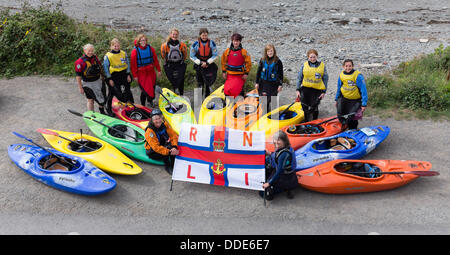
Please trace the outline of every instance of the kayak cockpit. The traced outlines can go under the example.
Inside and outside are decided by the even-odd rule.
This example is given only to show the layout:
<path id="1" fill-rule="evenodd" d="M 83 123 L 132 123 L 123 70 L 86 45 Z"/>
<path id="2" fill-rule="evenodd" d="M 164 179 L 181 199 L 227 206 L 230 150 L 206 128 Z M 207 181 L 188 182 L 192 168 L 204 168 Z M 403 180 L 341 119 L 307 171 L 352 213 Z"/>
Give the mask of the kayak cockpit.
<path id="1" fill-rule="evenodd" d="M 226 107 L 226 101 L 222 98 L 218 97 L 214 97 L 207 103 L 206 108 L 209 110 L 220 110 Z"/>
<path id="2" fill-rule="evenodd" d="M 323 132 L 324 132 L 324 128 L 322 126 L 306 125 L 291 125 L 287 130 L 288 133 L 291 134 L 299 134 L 297 135 L 305 134 L 309 134 L 307 135 L 314 134 L 319 134 Z"/>
<path id="3" fill-rule="evenodd" d="M 72 171 L 79 168 L 81 164 L 79 161 L 75 161 L 69 158 L 62 156 L 61 156 L 63 159 L 58 158 L 53 155 L 48 155 L 41 158 L 38 163 L 40 168 L 49 171 Z M 74 166 L 70 164 L 70 163 L 74 164 Z"/>
<path id="4" fill-rule="evenodd" d="M 144 140 L 145 138 L 138 132 L 132 128 L 125 125 L 122 125 L 118 124 L 120 125 L 115 125 L 111 128 L 108 129 L 108 134 L 116 138 L 127 140 L 131 142 L 140 142 Z M 133 138 L 133 137 L 137 137 L 137 141 Z"/>
<path id="5" fill-rule="evenodd" d="M 347 137 L 339 137 L 337 138 L 325 139 L 315 142 L 312 146 L 313 149 L 318 150 L 327 150 L 338 151 L 349 150 L 353 149 L 357 145 L 355 140 L 351 138 Z"/>
<path id="6" fill-rule="evenodd" d="M 297 113 L 293 111 L 287 111 L 281 114 L 271 114 L 267 117 L 268 119 L 279 120 L 286 120 L 294 118 L 296 115 L 297 117 Z"/>
<path id="7" fill-rule="evenodd" d="M 381 172 L 380 168 L 377 166 L 373 164 L 357 162 L 340 162 L 334 166 L 334 168 L 337 172 L 342 173 L 359 176 L 359 177 L 370 178 L 377 178 L 381 176 L 380 172 Z"/>
<path id="8" fill-rule="evenodd" d="M 136 120 L 146 120 L 150 119 L 150 113 L 142 109 L 136 108 L 133 109 L 128 111 L 125 111 L 125 115 L 131 119 Z"/>
<path id="9" fill-rule="evenodd" d="M 180 114 L 186 112 L 188 108 L 187 105 L 181 102 L 174 102 L 176 103 L 169 104 L 165 106 L 165 110 L 170 113 L 173 114 Z"/>
<path id="10" fill-rule="evenodd" d="M 82 139 L 78 139 L 69 143 L 68 148 L 72 151 L 81 153 L 85 153 L 99 150 L 102 146 L 102 144 L 98 142 L 93 141 L 86 139 L 80 138 Z"/>

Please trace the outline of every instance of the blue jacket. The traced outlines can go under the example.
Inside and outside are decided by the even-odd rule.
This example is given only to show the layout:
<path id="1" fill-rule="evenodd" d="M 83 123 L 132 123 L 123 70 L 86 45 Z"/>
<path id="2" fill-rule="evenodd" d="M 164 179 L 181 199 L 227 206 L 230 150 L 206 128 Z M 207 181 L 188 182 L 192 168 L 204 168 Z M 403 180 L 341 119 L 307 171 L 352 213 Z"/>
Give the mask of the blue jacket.
<path id="1" fill-rule="evenodd" d="M 291 146 L 288 151 L 282 151 L 277 160 L 275 160 L 276 154 L 281 150 L 278 150 L 272 153 L 271 158 L 271 164 L 276 170 L 275 172 L 268 181 L 269 184 L 272 185 L 280 178 L 281 174 L 286 170 L 290 168 L 290 171 L 296 171 L 296 162 L 295 153 Z"/>
<path id="2" fill-rule="evenodd" d="M 365 80 L 362 74 L 360 74 L 357 76 L 356 85 L 360 91 L 361 97 L 361 102 L 363 107 L 366 107 L 367 105 L 368 98 L 366 85 Z M 342 82 L 340 78 L 338 78 L 337 89 L 335 100 L 336 102 L 341 95 L 341 91 L 340 91 L 342 84 Z"/>

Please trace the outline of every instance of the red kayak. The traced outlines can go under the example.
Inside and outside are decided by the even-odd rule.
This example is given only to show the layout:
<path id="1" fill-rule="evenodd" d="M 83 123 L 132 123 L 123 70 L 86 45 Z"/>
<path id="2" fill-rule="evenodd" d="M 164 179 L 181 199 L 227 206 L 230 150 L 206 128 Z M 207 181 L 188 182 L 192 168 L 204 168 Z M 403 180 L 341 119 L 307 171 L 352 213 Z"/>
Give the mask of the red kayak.
<path id="1" fill-rule="evenodd" d="M 134 104 L 121 102 L 115 97 L 113 97 L 112 104 L 111 108 L 114 114 L 120 119 L 133 124 L 143 129 L 146 128 L 150 119 L 150 114 L 153 110 L 139 104 Z"/>
<path id="2" fill-rule="evenodd" d="M 342 125 L 337 118 L 337 116 L 329 117 L 330 118 L 319 119 L 304 123 L 294 125 L 286 126 L 280 129 L 285 132 L 288 136 L 292 148 L 296 150 L 303 146 L 309 142 L 316 139 L 321 138 L 332 136 L 338 134 L 342 132 Z M 266 141 L 266 150 L 273 152 L 274 148 L 272 137 L 269 137 Z"/>
<path id="3" fill-rule="evenodd" d="M 359 160 L 341 159 L 327 162 L 317 166 L 297 172 L 298 181 L 301 186 L 307 189 L 323 193 L 338 194 L 343 194 L 369 192 L 379 191 L 393 189 L 407 184 L 421 176 L 432 176 L 439 175 L 439 172 L 434 171 L 430 171 L 432 164 L 426 161 L 398 160 Z"/>

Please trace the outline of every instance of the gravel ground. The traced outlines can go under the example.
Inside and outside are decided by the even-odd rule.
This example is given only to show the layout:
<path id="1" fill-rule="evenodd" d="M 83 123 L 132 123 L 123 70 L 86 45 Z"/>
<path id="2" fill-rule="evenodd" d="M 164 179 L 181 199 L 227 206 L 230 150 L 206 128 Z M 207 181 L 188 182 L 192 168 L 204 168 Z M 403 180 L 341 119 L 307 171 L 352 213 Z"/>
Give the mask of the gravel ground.
<path id="1" fill-rule="evenodd" d="M 161 167 L 138 163 L 145 171 L 139 176 L 113 176 L 119 184 L 111 193 L 97 197 L 84 197 L 56 190 L 34 180 L 15 166 L 6 154 L 9 144 L 26 142 L 12 135 L 12 131 L 21 132 L 43 146 L 48 144 L 35 130 L 39 127 L 70 131 L 88 130 L 81 118 L 68 113 L 67 108 L 82 112 L 86 109 L 85 98 L 78 93 L 75 78 L 41 77 L 36 76 L 0 80 L 0 107 L 3 119 L 0 125 L 5 132 L 0 142 L 0 149 L 4 156 L 0 158 L 0 234 L 64 234 L 76 232 L 82 234 L 314 234 L 349 234 L 364 235 L 375 232 L 381 234 L 450 234 L 450 199 L 449 153 L 450 130 L 448 121 L 382 119 L 378 117 L 364 117 L 359 127 L 382 124 L 391 127 L 391 135 L 376 149 L 364 158 L 371 159 L 405 159 L 430 161 L 441 175 L 436 177 L 423 177 L 408 185 L 391 191 L 352 195 L 326 195 L 299 188 L 295 193 L 295 199 L 289 200 L 283 196 L 263 206 L 263 202 L 254 191 L 180 182 L 175 182 L 173 191 L 169 193 L 170 177 Z M 228 46 L 230 33 L 237 30 L 244 35 L 244 45 L 249 51 L 254 61 L 258 59 L 265 44 L 271 42 L 276 46 L 291 84 L 282 91 L 280 101 L 292 100 L 299 65 L 305 60 L 305 53 L 310 47 L 319 50 L 319 59 L 326 62 L 330 77 L 328 93 L 320 106 L 320 117 L 335 115 L 333 98 L 342 59 L 349 57 L 354 59 L 358 69 L 364 74 L 387 71 L 401 62 L 423 53 L 430 53 L 441 43 L 447 46 L 450 42 L 450 12 L 446 1 L 372 1 L 362 4 L 358 1 L 249 1 L 121 1 L 118 8 L 113 8 L 110 1 L 81 1 L 60 1 L 64 10 L 74 18 L 122 29 L 143 30 L 149 35 L 165 35 L 170 27 L 179 27 L 183 40 L 194 40 L 200 26 L 208 27 L 221 52 Z M 20 9 L 20 2 L 0 1 L 0 8 Z M 34 6 L 41 1 L 29 1 Z M 367 64 L 380 65 L 374 69 Z"/>

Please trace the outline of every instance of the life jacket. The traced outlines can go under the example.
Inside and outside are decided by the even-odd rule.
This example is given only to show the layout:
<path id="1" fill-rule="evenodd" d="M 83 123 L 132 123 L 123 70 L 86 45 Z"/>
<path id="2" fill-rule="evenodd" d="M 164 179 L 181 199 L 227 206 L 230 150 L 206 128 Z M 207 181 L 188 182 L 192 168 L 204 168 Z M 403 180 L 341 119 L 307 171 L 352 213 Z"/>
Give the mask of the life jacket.
<path id="1" fill-rule="evenodd" d="M 123 71 L 123 70 L 127 69 L 128 66 L 126 60 L 126 53 L 123 51 L 121 49 L 119 53 L 115 53 L 111 52 L 106 53 L 107 58 L 108 57 L 110 65 L 109 69 L 110 73 Z"/>
<path id="2" fill-rule="evenodd" d="M 148 126 L 147 126 L 145 130 L 146 132 L 149 128 L 153 130 L 157 137 L 158 141 L 159 142 L 161 146 L 165 146 L 169 141 L 169 136 L 167 132 L 166 127 L 164 123 L 162 123 L 160 128 L 157 128 L 155 127 L 149 122 Z M 152 149 L 146 140 L 145 147 L 146 148 L 151 148 L 148 150 L 152 151 Z"/>
<path id="3" fill-rule="evenodd" d="M 288 165 L 283 166 L 284 168 L 283 174 L 289 174 L 296 170 L 297 167 L 295 153 L 292 147 L 286 148 L 286 147 L 282 149 L 275 152 L 271 154 L 271 163 L 272 167 L 276 168 L 278 164 L 278 160 L 282 153 L 284 152 L 288 152 L 290 154 L 290 158 L 288 155 L 287 164 Z"/>
<path id="4" fill-rule="evenodd" d="M 261 77 L 260 78 L 266 81 L 276 81 L 277 79 L 277 62 L 279 61 L 273 61 L 270 65 L 267 60 L 263 60 L 262 62 L 263 66 L 261 73 Z"/>
<path id="5" fill-rule="evenodd" d="M 135 46 L 135 47 L 137 54 L 137 66 L 140 67 L 146 66 L 152 64 L 154 60 L 153 57 L 153 53 L 150 45 L 146 45 L 148 46 L 144 49 L 140 48 L 139 46 Z"/>
<path id="6" fill-rule="evenodd" d="M 228 60 L 226 65 L 226 69 L 230 71 L 240 72 L 244 73 L 245 59 L 243 55 L 242 54 L 242 49 L 236 50 L 232 50 L 230 47 L 228 54 Z"/>
<path id="7" fill-rule="evenodd" d="M 325 67 L 323 62 L 320 63 L 318 67 L 311 67 L 308 62 L 309 61 L 306 61 L 303 66 L 303 75 L 302 86 L 309 87 L 320 90 L 325 90 L 326 88 L 322 78 L 323 78 L 324 72 Z"/>
<path id="8" fill-rule="evenodd" d="M 340 77 L 342 84 L 340 90 L 343 97 L 347 99 L 360 99 L 361 95 L 358 87 L 357 86 L 357 78 L 360 73 L 359 71 L 355 70 L 350 74 L 345 74 L 344 71 L 341 72 Z"/>
<path id="9" fill-rule="evenodd" d="M 166 60 L 169 62 L 179 62 L 183 60 L 183 55 L 180 48 L 180 43 L 179 43 L 176 45 L 172 45 L 169 43 L 167 43 L 168 48 L 169 46 L 169 51 L 167 54 Z"/>
<path id="10" fill-rule="evenodd" d="M 199 45 L 198 50 L 195 56 L 202 61 L 206 61 L 210 58 L 212 57 L 212 51 L 210 45 L 210 40 L 206 40 L 208 41 L 204 44 L 199 38 L 198 43 Z"/>
<path id="11" fill-rule="evenodd" d="M 90 81 L 97 80 L 100 76 L 101 72 L 101 68 L 99 64 L 95 55 L 90 58 L 88 58 L 85 54 L 82 58 L 82 59 L 86 65 L 86 67 L 83 72 L 83 75 L 86 81 Z"/>

